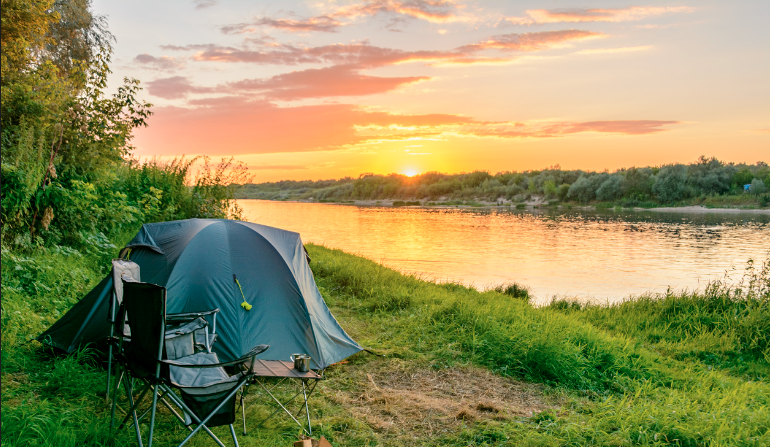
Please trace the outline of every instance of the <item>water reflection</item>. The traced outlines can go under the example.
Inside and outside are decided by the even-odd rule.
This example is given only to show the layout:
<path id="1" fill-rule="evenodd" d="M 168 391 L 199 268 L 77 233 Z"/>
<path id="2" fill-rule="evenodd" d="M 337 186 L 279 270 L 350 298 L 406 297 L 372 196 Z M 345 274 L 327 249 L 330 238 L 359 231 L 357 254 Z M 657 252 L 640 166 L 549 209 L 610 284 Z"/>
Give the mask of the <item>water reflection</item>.
<path id="1" fill-rule="evenodd" d="M 764 259 L 770 247 L 770 216 L 750 214 L 686 214 L 643 212 L 527 210 L 387 208 L 249 200 L 239 200 L 247 220 L 301 233 L 303 240 L 360 254 L 389 266 L 440 280 L 455 280 L 481 288 L 510 281 L 517 281 L 531 286 L 540 300 L 556 295 L 578 296 L 598 300 L 613 300 L 647 291 L 664 291 L 668 288 L 701 288 L 708 280 L 720 277 L 733 266 L 741 269 L 749 258 Z"/>

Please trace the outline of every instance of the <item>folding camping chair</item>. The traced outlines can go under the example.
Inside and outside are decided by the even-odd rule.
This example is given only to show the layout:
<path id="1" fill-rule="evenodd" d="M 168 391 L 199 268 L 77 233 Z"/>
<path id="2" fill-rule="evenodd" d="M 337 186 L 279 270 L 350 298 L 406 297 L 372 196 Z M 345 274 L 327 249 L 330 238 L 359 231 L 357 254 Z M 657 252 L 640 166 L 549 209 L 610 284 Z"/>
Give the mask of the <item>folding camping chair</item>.
<path id="1" fill-rule="evenodd" d="M 140 266 L 134 262 L 120 258 L 112 260 L 113 289 L 108 311 L 108 322 L 110 326 L 110 330 L 108 354 L 107 383 L 105 395 L 108 400 L 111 387 L 114 340 L 116 336 L 116 312 L 122 302 L 123 294 L 122 281 L 131 282 L 141 281 Z M 194 331 L 196 349 L 211 352 L 211 347 L 216 340 L 216 319 L 220 309 L 207 310 L 209 311 L 168 314 L 166 318 L 167 326 L 167 331 L 172 330 L 176 331 L 200 318 L 210 317 L 212 321 L 212 330 L 209 334 L 208 325 L 198 326 Z M 130 342 L 130 326 L 123 324 L 123 330 L 124 344 Z"/>
<path id="2" fill-rule="evenodd" d="M 116 358 L 121 366 L 130 375 L 130 379 L 124 381 L 129 409 L 119 429 L 132 419 L 138 443 L 142 447 L 142 437 L 138 422 L 151 411 L 148 447 L 152 445 L 157 405 L 161 401 L 188 427 L 193 424 L 197 425 L 179 445 L 183 445 L 200 430 L 205 430 L 221 447 L 225 446 L 211 431 L 209 427 L 228 425 L 236 447 L 238 443 L 233 426 L 237 393 L 254 375 L 253 366 L 242 367 L 247 362 L 254 366 L 258 354 L 268 349 L 268 345 L 258 345 L 241 358 L 228 362 L 219 362 L 216 354 L 209 351 L 194 353 L 193 331 L 175 330 L 167 333 L 166 289 L 160 286 L 144 283 L 123 281 L 123 300 L 116 319 L 119 337 Z M 126 317 L 133 328 L 131 342 L 123 348 L 123 328 Z M 136 415 L 139 406 L 151 390 L 153 404 L 140 416 Z M 133 379 L 139 379 L 145 383 L 138 398 L 134 400 Z M 240 372 L 232 376 L 227 374 L 224 367 L 239 367 Z M 118 379 L 113 394 L 113 422 L 119 383 Z M 179 415 L 166 398 L 183 411 L 183 415 Z M 179 389 L 181 398 L 173 390 Z M 205 320 L 201 318 L 198 323 L 204 324 Z"/>

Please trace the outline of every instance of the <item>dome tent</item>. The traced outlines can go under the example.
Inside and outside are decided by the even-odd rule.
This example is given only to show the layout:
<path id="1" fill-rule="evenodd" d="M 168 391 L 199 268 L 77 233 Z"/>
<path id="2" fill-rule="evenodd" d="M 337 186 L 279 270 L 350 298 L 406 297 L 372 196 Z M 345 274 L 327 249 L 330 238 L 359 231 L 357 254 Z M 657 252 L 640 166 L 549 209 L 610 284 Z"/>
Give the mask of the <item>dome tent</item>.
<path id="1" fill-rule="evenodd" d="M 329 310 L 315 284 L 299 234 L 253 223 L 219 219 L 189 219 L 180 221 L 145 224 L 138 233 L 125 247 L 131 249 L 130 259 L 141 267 L 141 281 L 166 286 L 168 295 L 167 312 L 172 313 L 194 312 L 220 308 L 216 329 L 220 336 L 214 349 L 224 361 L 238 358 L 254 346 L 263 343 L 272 346 L 259 359 L 288 361 L 292 353 L 305 353 L 311 356 L 313 369 L 322 369 L 364 349 L 345 333 Z M 55 324 L 36 339 L 69 352 L 88 343 L 102 343 L 109 334 L 108 311 L 113 285 L 113 275 L 109 275 Z"/>

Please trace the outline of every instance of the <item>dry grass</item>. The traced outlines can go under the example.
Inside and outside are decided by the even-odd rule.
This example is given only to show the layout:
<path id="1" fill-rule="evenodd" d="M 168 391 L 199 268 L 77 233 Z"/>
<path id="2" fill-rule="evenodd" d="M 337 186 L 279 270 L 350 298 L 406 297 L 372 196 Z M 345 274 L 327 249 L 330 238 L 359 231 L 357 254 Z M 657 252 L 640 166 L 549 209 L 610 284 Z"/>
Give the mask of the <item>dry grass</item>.
<path id="1" fill-rule="evenodd" d="M 497 376 L 482 368 L 467 366 L 445 369 L 435 369 L 426 364 L 416 365 L 396 359 L 380 359 L 363 364 L 347 365 L 345 372 L 354 384 L 345 390 L 327 388 L 327 393 L 335 403 L 343 406 L 357 419 L 364 421 L 385 438 L 425 439 L 431 437 L 446 435 L 459 430 L 462 426 L 488 420 L 506 420 L 513 417 L 528 416 L 545 409 L 558 407 L 558 403 L 544 395 L 542 386 Z"/>

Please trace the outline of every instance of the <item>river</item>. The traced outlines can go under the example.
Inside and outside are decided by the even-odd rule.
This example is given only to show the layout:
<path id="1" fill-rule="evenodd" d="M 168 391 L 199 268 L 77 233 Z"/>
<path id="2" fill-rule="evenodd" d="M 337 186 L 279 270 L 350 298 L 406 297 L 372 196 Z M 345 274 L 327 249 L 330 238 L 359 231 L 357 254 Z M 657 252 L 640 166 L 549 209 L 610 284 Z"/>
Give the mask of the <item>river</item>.
<path id="1" fill-rule="evenodd" d="M 514 281 L 530 286 L 538 302 L 546 302 L 556 295 L 601 302 L 614 301 L 647 292 L 665 292 L 669 286 L 675 289 L 702 289 L 710 279 L 724 278 L 726 271 L 735 282 L 740 278 L 747 260 L 763 261 L 770 251 L 770 214 L 730 213 L 693 214 L 643 211 L 525 210 L 368 207 L 329 204 L 240 200 L 245 220 L 301 233 L 302 240 L 355 253 L 402 271 L 439 281 L 458 281 L 481 289 L 498 284 Z"/>

